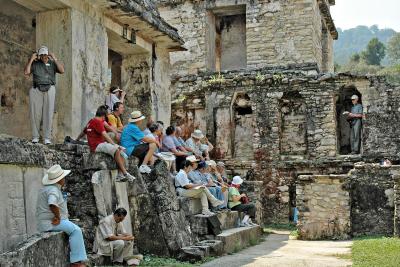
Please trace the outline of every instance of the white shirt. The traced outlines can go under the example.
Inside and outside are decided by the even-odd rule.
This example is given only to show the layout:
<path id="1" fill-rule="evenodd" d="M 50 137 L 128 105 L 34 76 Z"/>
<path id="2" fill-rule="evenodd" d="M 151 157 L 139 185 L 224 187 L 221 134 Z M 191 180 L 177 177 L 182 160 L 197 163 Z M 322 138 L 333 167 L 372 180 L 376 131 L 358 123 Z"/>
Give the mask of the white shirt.
<path id="1" fill-rule="evenodd" d="M 113 107 L 116 102 L 120 102 L 120 99 L 114 94 L 110 94 L 106 96 L 105 100 L 106 100 L 105 102 L 106 104 L 109 108 L 109 112 L 112 112 Z"/>
<path id="2" fill-rule="evenodd" d="M 184 186 L 191 184 L 190 180 L 189 180 L 186 172 L 182 169 L 178 172 L 178 173 L 175 178 L 175 187 L 177 188 L 177 192 L 180 194 L 183 190 L 185 190 Z"/>

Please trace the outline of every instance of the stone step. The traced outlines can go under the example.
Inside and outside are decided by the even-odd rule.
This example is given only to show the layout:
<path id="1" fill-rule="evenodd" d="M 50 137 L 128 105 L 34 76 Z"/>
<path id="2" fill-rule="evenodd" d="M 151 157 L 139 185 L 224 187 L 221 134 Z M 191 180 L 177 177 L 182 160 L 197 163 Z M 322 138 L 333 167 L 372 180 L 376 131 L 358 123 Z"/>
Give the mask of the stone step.
<path id="1" fill-rule="evenodd" d="M 200 214 L 187 216 L 189 220 L 191 227 L 191 231 L 197 234 L 202 236 L 210 234 L 214 234 L 210 227 L 209 218 L 216 216 L 221 225 L 220 226 L 220 230 L 224 230 L 236 227 L 237 222 L 240 214 L 236 211 L 232 211 L 227 209 L 218 212 L 214 215 L 208 216 Z"/>
<path id="2" fill-rule="evenodd" d="M 202 210 L 201 202 L 200 199 L 189 198 L 185 197 L 180 197 L 179 195 L 178 199 L 179 205 L 184 212 L 186 216 L 192 215 L 201 214 Z"/>
<path id="3" fill-rule="evenodd" d="M 262 231 L 260 226 L 252 226 L 250 227 L 242 227 L 229 229 L 225 230 L 220 234 L 216 236 L 216 240 L 221 240 L 223 244 L 223 249 L 224 253 L 231 253 L 236 252 L 250 245 L 254 245 L 259 241 L 261 237 Z"/>

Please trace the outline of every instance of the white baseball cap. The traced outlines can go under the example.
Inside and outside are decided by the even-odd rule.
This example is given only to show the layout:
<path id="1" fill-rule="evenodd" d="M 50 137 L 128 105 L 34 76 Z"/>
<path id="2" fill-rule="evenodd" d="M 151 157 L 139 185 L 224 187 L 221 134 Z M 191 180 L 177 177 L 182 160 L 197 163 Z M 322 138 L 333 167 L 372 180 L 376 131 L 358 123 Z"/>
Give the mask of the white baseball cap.
<path id="1" fill-rule="evenodd" d="M 360 98 L 356 95 L 354 95 L 350 98 L 353 100 L 357 100 Z"/>
<path id="2" fill-rule="evenodd" d="M 45 46 L 41 46 L 38 50 L 38 54 L 39 56 L 42 55 L 48 55 L 48 48 Z"/>

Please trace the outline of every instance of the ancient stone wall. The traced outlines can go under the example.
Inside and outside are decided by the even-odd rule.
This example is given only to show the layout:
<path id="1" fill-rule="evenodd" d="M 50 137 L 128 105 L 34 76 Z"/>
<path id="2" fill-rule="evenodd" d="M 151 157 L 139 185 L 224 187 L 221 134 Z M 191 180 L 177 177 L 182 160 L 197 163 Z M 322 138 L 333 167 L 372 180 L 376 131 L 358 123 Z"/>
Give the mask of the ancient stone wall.
<path id="1" fill-rule="evenodd" d="M 378 164 L 356 164 L 354 169 L 349 174 L 348 189 L 349 187 L 351 206 L 351 231 L 354 236 L 371 235 L 382 235 L 389 236 L 393 235 L 394 229 L 394 215 L 395 211 L 394 200 L 394 184 L 393 173 L 399 171 L 398 166 L 390 167 L 383 167 Z"/>
<path id="2" fill-rule="evenodd" d="M 0 13 L 0 67 L 2 71 L 0 82 L 0 115 L 1 133 L 10 134 L 21 137 L 30 137 L 30 125 L 27 120 L 29 112 L 29 90 L 32 85 L 31 79 L 24 76 L 23 68 L 36 48 L 35 37 L 34 13 L 12 1 L 5 0 L 1 0 L 0 3 L 1 8 Z"/>
<path id="3" fill-rule="evenodd" d="M 282 192 L 276 188 L 283 186 L 292 186 L 298 174 L 342 174 L 348 171 L 356 161 L 375 161 L 384 157 L 398 161 L 400 152 L 395 123 L 400 121 L 398 117 L 398 87 L 389 84 L 381 77 L 372 77 L 352 76 L 348 74 L 317 74 L 316 65 L 297 65 L 273 69 L 267 68 L 250 71 L 225 72 L 220 75 L 207 74 L 187 76 L 176 81 L 177 87 L 184 88 L 191 93 L 183 94 L 173 106 L 173 122 L 180 118 L 189 118 L 194 111 L 205 110 L 206 133 L 209 139 L 215 144 L 214 157 L 218 159 L 225 159 L 234 172 L 243 175 L 252 170 L 252 179 L 264 181 L 265 216 L 266 220 L 287 221 L 289 210 L 288 192 Z M 350 128 L 341 129 L 340 125 L 348 127 L 348 121 L 340 121 L 344 110 L 339 101 L 344 90 L 350 90 L 348 96 L 356 92 L 361 96 L 365 115 L 363 122 L 362 149 L 360 156 L 347 157 L 341 148 L 342 141 L 350 135 L 343 136 L 344 132 L 348 133 Z M 253 123 L 247 125 L 244 135 L 251 140 L 245 149 L 252 151 L 254 157 L 243 157 L 233 152 L 240 148 L 235 141 L 237 137 L 236 126 L 241 117 L 237 111 L 247 113 L 245 116 L 253 116 Z M 319 166 L 326 166 L 330 169 L 325 170 Z M 240 96 L 245 96 L 243 101 Z"/>
<path id="4" fill-rule="evenodd" d="M 203 71 L 215 71 L 227 69 L 239 69 L 244 67 L 253 68 L 285 64 L 302 63 L 317 63 L 319 70 L 333 71 L 333 69 L 323 68 L 325 64 L 331 66 L 333 54 L 329 53 L 330 41 L 336 32 L 330 23 L 326 32 L 329 37 L 323 35 L 322 26 L 329 15 L 329 8 L 322 12 L 320 1 L 309 0 L 293 1 L 285 1 L 279 0 L 273 1 L 259 0 L 250 2 L 246 1 L 162 1 L 158 1 L 161 16 L 172 25 L 177 28 L 180 35 L 185 41 L 185 47 L 188 51 L 171 53 L 171 61 L 175 77 L 196 74 Z M 242 49 L 247 50 L 242 61 L 241 53 L 228 53 L 235 51 L 230 49 L 223 51 L 217 50 L 220 42 L 224 48 L 224 39 L 229 47 L 229 36 L 236 36 L 239 41 L 243 35 L 238 34 L 240 26 L 232 19 L 228 22 L 218 19 L 224 16 L 232 18 L 239 15 L 245 15 L 245 45 Z M 237 27 L 219 37 L 220 26 Z M 224 67 L 224 57 L 236 63 L 229 64 Z M 181 93 L 180 88 L 175 86 L 176 96 Z M 217 61 L 222 52 L 222 65 Z M 330 6 L 324 3 L 323 7 Z M 245 66 L 239 62 L 247 63 Z M 323 60 L 330 63 L 324 64 Z M 323 44 L 323 38 L 327 41 Z"/>
<path id="5" fill-rule="evenodd" d="M 350 223 L 350 201 L 349 192 L 342 186 L 348 175 L 300 175 L 297 180 L 296 185 L 296 201 L 299 214 L 298 221 L 299 238 L 311 240 L 326 239 L 348 239 L 351 230 Z"/>
<path id="6" fill-rule="evenodd" d="M 68 237 L 63 233 L 55 232 L 53 233 L 43 233 L 35 235 L 19 245 L 17 247 L 14 251 L 6 253 L 0 255 L 0 266 L 5 267 L 19 267 L 50 266 L 65 267 L 70 266 L 69 260 Z"/>

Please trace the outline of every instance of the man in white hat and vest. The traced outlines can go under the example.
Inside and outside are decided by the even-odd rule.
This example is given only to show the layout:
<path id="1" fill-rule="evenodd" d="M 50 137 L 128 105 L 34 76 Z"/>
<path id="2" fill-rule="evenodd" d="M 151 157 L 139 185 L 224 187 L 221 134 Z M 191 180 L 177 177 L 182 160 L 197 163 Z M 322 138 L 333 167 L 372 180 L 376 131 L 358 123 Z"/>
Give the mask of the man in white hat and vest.
<path id="1" fill-rule="evenodd" d="M 362 123 L 363 111 L 363 107 L 359 102 L 359 98 L 357 95 L 353 95 L 351 98 L 353 106 L 352 105 L 351 111 L 352 112 L 348 113 L 348 117 L 350 124 L 351 129 L 350 138 L 351 150 L 351 154 L 360 154 L 361 136 Z"/>
<path id="2" fill-rule="evenodd" d="M 126 154 L 129 156 L 133 155 L 139 158 L 139 165 L 140 163 L 139 171 L 142 173 L 151 173 L 150 165 L 154 163 L 153 153 L 157 150 L 157 142 L 155 139 L 145 135 L 142 130 L 145 126 L 144 123 L 145 115 L 144 117 L 140 111 L 133 111 L 130 116 L 128 125 L 125 126 L 121 135 L 121 145 L 126 148 Z"/>
<path id="3" fill-rule="evenodd" d="M 65 183 L 65 177 L 72 171 L 68 170 L 63 170 L 60 165 L 53 165 L 46 173 L 42 180 L 43 188 L 39 191 L 38 195 L 36 212 L 37 228 L 39 232 L 58 231 L 64 232 L 69 236 L 70 254 L 70 258 L 71 266 L 78 267 L 86 266 L 82 262 L 87 259 L 84 242 L 81 229 L 76 225 L 68 220 L 67 202 L 66 197 L 61 190 Z"/>
<path id="4" fill-rule="evenodd" d="M 51 144 L 52 130 L 52 122 L 54 109 L 56 77 L 56 73 L 63 74 L 64 72 L 64 67 L 62 63 L 60 63 L 54 54 L 50 52 L 46 46 L 41 46 L 37 52 L 33 53 L 24 70 L 25 75 L 33 74 L 33 85 L 29 92 L 30 102 L 30 114 L 32 133 L 32 143 L 39 143 L 41 121 L 43 121 L 44 144 Z"/>
<path id="5" fill-rule="evenodd" d="M 204 135 L 201 130 L 197 129 L 192 133 L 190 138 L 186 140 L 186 146 L 189 147 L 192 152 L 197 156 L 204 160 L 204 159 L 209 160 L 209 153 L 213 148 L 213 146 Z M 204 140 L 205 144 L 202 143 L 202 140 Z"/>

